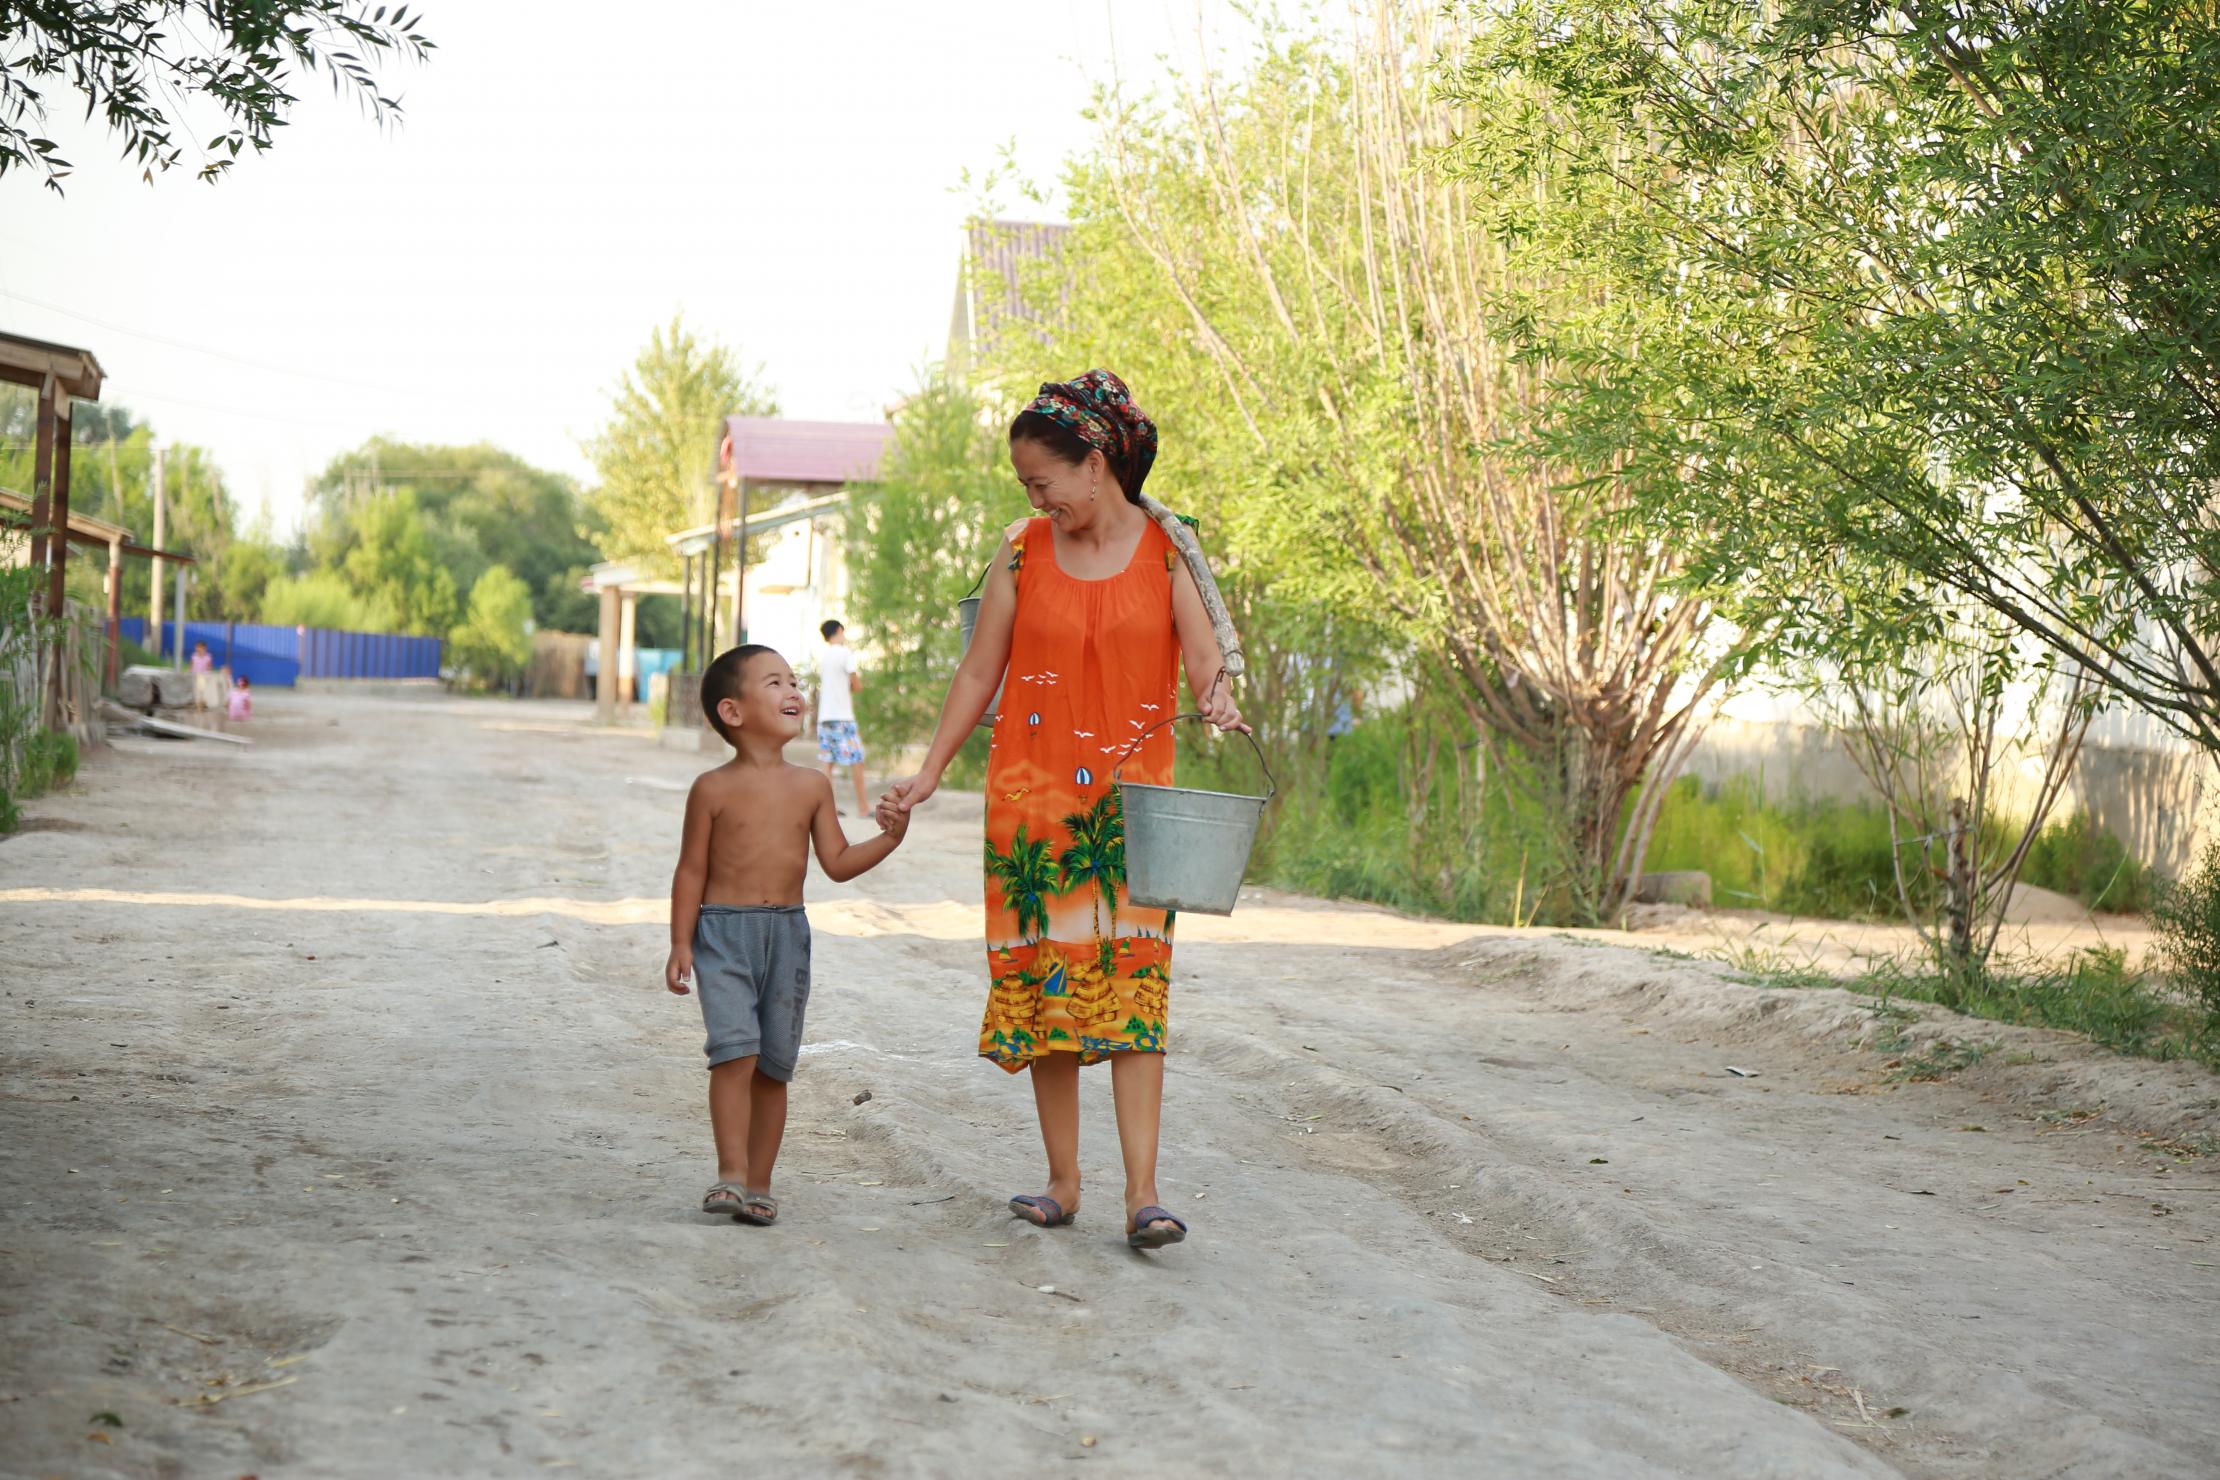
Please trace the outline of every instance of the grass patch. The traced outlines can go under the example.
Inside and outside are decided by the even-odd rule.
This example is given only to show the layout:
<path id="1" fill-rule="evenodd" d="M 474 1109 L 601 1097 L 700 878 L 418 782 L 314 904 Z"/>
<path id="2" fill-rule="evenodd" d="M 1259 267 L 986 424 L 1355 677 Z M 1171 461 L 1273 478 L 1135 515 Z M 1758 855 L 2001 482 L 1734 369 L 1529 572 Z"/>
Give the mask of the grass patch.
<path id="1" fill-rule="evenodd" d="M 20 804 L 66 784 L 75 777 L 79 763 L 79 752 L 75 739 L 64 733 L 44 730 L 33 733 L 26 741 L 15 784 L 12 788 L 0 787 L 0 834 L 12 833 L 21 823 Z"/>
<path id="2" fill-rule="evenodd" d="M 1995 965 L 1972 976 L 1886 964 L 1870 971 L 1853 985 L 1887 1000 L 1898 998 L 1932 1003 L 1987 1020 L 2073 1031 L 2124 1055 L 2166 1060 L 2187 1058 L 2220 1069 L 2220 1028 L 2197 1005 L 2171 992 L 2162 980 L 2127 966 L 2123 951 L 2093 946 L 2061 965 Z"/>
<path id="3" fill-rule="evenodd" d="M 1972 1066 L 1988 1054 L 1996 1045 L 1968 1043 L 1945 1039 L 1925 1045 L 1916 1055 L 1906 1056 L 1897 1061 L 1886 1078 L 1892 1083 L 1937 1081 Z"/>
<path id="4" fill-rule="evenodd" d="M 1893 847 L 1886 815 L 1878 805 L 1827 801 L 1787 804 L 1767 802 L 1755 781 L 1740 777 L 1708 791 L 1694 777 L 1684 777 L 1672 786 L 1659 818 L 1645 868 L 1650 871 L 1699 869 L 1711 874 L 1717 904 L 1843 919 L 1894 919 L 1901 913 L 1891 866 Z M 2019 881 L 2073 897 L 2087 908 L 2140 913 L 2151 904 L 2157 879 L 2084 812 L 2044 826 L 2031 845 Z M 1916 902 L 1925 905 L 1932 882 L 1919 876 L 1909 881 Z M 1998 821 L 1992 846 L 2002 849 L 2004 824 Z"/>

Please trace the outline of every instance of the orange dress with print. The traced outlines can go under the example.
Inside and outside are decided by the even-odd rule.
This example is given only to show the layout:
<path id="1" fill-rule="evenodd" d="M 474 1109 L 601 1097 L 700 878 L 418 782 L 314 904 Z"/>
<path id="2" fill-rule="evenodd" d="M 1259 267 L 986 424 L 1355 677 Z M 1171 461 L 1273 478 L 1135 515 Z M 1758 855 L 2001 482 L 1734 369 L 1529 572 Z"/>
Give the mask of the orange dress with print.
<path id="1" fill-rule="evenodd" d="M 1170 727 L 1143 734 L 1175 713 L 1179 654 L 1172 609 L 1173 545 L 1152 521 L 1123 572 L 1097 581 L 1072 578 L 1057 564 L 1049 520 L 1036 517 L 1011 542 L 1017 602 L 1005 688 L 990 750 L 986 805 L 986 947 L 990 989 L 978 1051 L 1013 1073 L 1048 1053 L 1069 1052 L 1089 1064 L 1121 1051 L 1164 1051 L 1174 922 L 1167 911 L 1135 908 L 1127 898 L 1123 825 L 1111 776 L 1122 760 L 1125 780 L 1171 785 L 1176 747 Z"/>

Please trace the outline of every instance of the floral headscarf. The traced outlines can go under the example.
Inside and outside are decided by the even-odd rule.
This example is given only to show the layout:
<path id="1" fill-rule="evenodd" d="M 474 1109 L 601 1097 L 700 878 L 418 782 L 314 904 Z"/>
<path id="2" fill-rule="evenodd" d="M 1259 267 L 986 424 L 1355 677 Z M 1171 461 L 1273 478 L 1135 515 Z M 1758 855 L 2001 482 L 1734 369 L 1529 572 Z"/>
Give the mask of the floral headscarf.
<path id="1" fill-rule="evenodd" d="M 1110 458 L 1131 480 L 1124 492 L 1137 499 L 1158 450 L 1158 431 L 1152 419 L 1135 404 L 1125 383 L 1115 373 L 1097 368 L 1067 382 L 1042 383 L 1038 396 L 1023 409 L 1052 419 Z"/>

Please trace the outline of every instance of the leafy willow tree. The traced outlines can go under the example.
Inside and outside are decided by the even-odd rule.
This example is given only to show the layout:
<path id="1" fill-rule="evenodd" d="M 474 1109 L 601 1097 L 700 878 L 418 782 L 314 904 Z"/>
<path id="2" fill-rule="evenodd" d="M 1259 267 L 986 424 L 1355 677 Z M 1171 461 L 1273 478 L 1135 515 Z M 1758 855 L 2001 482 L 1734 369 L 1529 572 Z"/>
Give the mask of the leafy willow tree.
<path id="1" fill-rule="evenodd" d="M 1834 580 L 1843 554 L 1977 606 L 2092 676 L 2103 698 L 2132 705 L 2210 752 L 2220 745 L 2220 230 L 2220 30 L 2203 0 L 1968 0 L 1946 7 L 1845 0 L 1684 0 L 1664 8 L 1613 0 L 1524 0 L 1495 8 L 1458 80 L 1468 97 L 1524 91 L 1525 107 L 1464 132 L 1451 167 L 1506 217 L 1522 261 L 1554 276 L 1553 290 L 1527 296 L 1526 338 L 1562 391 L 1544 437 L 1564 457 L 1620 456 L 1646 529 L 1690 557 L 1690 576 L 1756 622 L 1797 609 L 1815 584 Z M 1553 185 L 1567 192 L 1570 209 L 1529 209 L 1524 203 Z"/>
<path id="2" fill-rule="evenodd" d="M 0 7 L 0 179 L 15 170 L 33 170 L 58 194 L 72 167 L 55 142 L 36 133 L 49 115 L 49 93 L 59 86 L 91 116 L 97 113 L 145 178 L 182 165 L 189 148 L 198 156 L 197 177 L 213 182 L 247 150 L 266 151 L 296 102 L 294 74 L 325 72 L 336 92 L 352 96 L 381 125 L 399 118 L 402 104 L 383 90 L 372 65 L 394 57 L 420 61 L 434 46 L 407 7 L 339 0 L 109 0 L 95 4 L 55 0 L 22 0 Z M 223 119 L 212 137 L 185 115 L 198 100 Z"/>
<path id="3" fill-rule="evenodd" d="M 457 584 L 451 567 L 443 561 L 411 490 L 402 489 L 372 495 L 350 512 L 350 544 L 337 568 L 361 603 L 366 626 L 375 631 L 444 635 L 457 613 Z"/>
<path id="4" fill-rule="evenodd" d="M 1464 182 L 1428 169 L 1475 113 L 1517 104 L 1472 92 L 1455 109 L 1425 86 L 1425 69 L 1466 41 L 1421 3 L 1380 0 L 1344 43 L 1272 35 L 1247 75 L 1232 83 L 1207 73 L 1179 82 L 1168 106 L 1105 102 L 1103 152 L 1074 172 L 1075 217 L 1119 228 L 1154 267 L 1148 297 L 1175 307 L 1175 341 L 1194 346 L 1211 373 L 1189 414 L 1220 429 L 1206 477 L 1223 481 L 1234 538 L 1269 576 L 1269 591 L 1389 627 L 1448 681 L 1471 725 L 1518 756 L 1513 767 L 1562 819 L 1574 912 L 1612 918 L 1629 898 L 1664 791 L 1696 737 L 1722 668 L 1707 599 L 1683 587 L 1677 548 L 1626 523 L 1630 498 L 1609 455 L 1552 465 L 1512 445 L 1553 394 L 1546 374 L 1520 359 L 1515 322 L 1498 314 L 1519 273 L 1493 235 L 1469 229 L 1478 204 Z"/>
<path id="5" fill-rule="evenodd" d="M 676 574 L 677 563 L 664 538 L 677 530 L 706 524 L 716 517 L 712 476 L 725 416 L 778 414 L 775 399 L 757 380 L 761 372 L 744 372 L 727 348 L 695 338 L 675 315 L 668 325 L 657 328 L 613 394 L 610 421 L 586 448 L 600 478 L 588 501 L 600 523 L 599 546 L 607 558 L 633 560 L 650 569 Z"/>

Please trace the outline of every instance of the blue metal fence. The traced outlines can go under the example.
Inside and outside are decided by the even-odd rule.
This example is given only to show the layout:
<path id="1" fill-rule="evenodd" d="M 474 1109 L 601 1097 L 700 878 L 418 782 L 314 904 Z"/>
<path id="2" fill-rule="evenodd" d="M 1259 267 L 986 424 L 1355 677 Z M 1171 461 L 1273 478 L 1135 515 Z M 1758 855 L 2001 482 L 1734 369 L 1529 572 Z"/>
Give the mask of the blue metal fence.
<path id="1" fill-rule="evenodd" d="M 206 643 L 215 663 L 261 687 L 291 687 L 301 678 L 386 679 L 426 679 L 439 677 L 443 643 L 437 638 L 238 623 L 188 621 L 183 628 L 183 649 L 189 654 L 196 643 Z M 120 621 L 121 636 L 166 658 L 174 656 L 173 644 L 179 636 L 176 623 L 161 623 L 153 642 L 147 641 L 147 620 L 133 616 Z"/>

